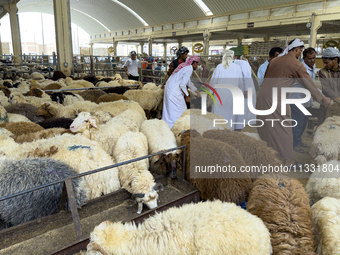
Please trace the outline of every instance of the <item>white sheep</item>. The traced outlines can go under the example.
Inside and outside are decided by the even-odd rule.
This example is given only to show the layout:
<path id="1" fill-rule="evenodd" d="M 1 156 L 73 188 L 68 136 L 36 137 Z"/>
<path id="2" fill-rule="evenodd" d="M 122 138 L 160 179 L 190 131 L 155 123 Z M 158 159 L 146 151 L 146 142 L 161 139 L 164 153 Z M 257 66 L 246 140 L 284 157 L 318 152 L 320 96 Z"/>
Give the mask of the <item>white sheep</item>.
<path id="1" fill-rule="evenodd" d="M 23 94 L 27 93 L 30 89 L 30 87 L 28 83 L 24 81 L 22 82 L 21 82 L 19 86 L 16 88 L 9 88 L 9 89 L 13 95 L 14 92 L 17 92 Z"/>
<path id="2" fill-rule="evenodd" d="M 137 226 L 130 222 L 123 224 L 119 222 L 113 223 L 109 221 L 104 221 L 100 225 L 96 226 L 90 236 L 90 242 L 87 247 L 86 255 L 102 255 L 106 254 L 133 255 L 147 255 L 151 254 L 174 255 L 212 254 L 235 255 L 268 255 L 272 254 L 272 249 L 270 241 L 270 235 L 262 220 L 244 210 L 232 203 L 227 203 L 217 200 L 212 202 L 210 201 L 193 204 L 186 204 L 179 208 L 174 207 L 148 218 L 141 224 Z"/>
<path id="3" fill-rule="evenodd" d="M 119 114 L 128 109 L 134 110 L 139 112 L 143 117 L 145 117 L 145 113 L 143 109 L 137 102 L 126 100 L 117 100 L 119 101 L 111 102 L 101 103 L 96 107 L 92 110 L 93 112 L 102 111 L 107 112 L 115 116 L 119 115 Z"/>
<path id="4" fill-rule="evenodd" d="M 177 145 L 179 145 L 181 140 L 181 136 L 182 132 L 186 130 L 193 129 L 203 135 L 204 132 L 208 130 L 230 130 L 229 126 L 226 124 L 216 124 L 214 128 L 214 118 L 223 119 L 223 117 L 218 117 L 219 115 L 212 114 L 202 115 L 197 115 L 195 114 L 197 113 L 192 110 L 186 110 L 182 115 L 174 124 L 171 130 L 174 134 L 176 139 Z"/>
<path id="5" fill-rule="evenodd" d="M 340 254 L 340 244 L 339 240 L 340 232 L 340 200 L 335 198 L 325 197 L 315 204 L 312 208 L 312 219 L 316 235 L 315 235 L 317 246 L 317 254 L 324 255 L 335 255 Z"/>
<path id="6" fill-rule="evenodd" d="M 10 103 L 8 99 L 3 92 L 4 91 L 0 91 L 0 102 L 2 106 L 6 107 L 10 105 Z"/>
<path id="7" fill-rule="evenodd" d="M 119 166 L 119 177 L 122 187 L 132 194 L 138 203 L 138 209 L 137 213 L 140 214 L 143 208 L 143 202 L 147 205 L 149 209 L 157 208 L 157 203 L 158 195 L 157 190 L 163 186 L 156 184 L 152 175 L 148 170 L 149 166 L 149 160 L 147 158 L 125 165 Z M 148 155 L 148 145 L 146 137 L 141 133 L 128 131 L 121 135 L 118 139 L 113 151 L 114 157 L 117 163 L 123 162 L 140 157 Z"/>
<path id="8" fill-rule="evenodd" d="M 314 136 L 312 145 L 310 150 L 310 154 L 315 162 L 320 165 L 332 160 L 338 160 L 340 152 L 340 116 L 334 116 L 326 119 L 323 124 L 320 125 L 317 129 Z"/>
<path id="9" fill-rule="evenodd" d="M 45 103 L 49 102 L 53 102 L 52 101 L 49 97 L 47 99 L 46 97 L 42 98 L 31 96 L 23 96 L 21 93 L 17 92 L 13 92 L 8 100 L 14 104 L 18 104 L 23 103 L 30 104 L 34 106 L 39 107 Z"/>
<path id="10" fill-rule="evenodd" d="M 85 101 L 80 95 L 76 94 L 72 95 L 66 95 L 64 99 L 63 105 L 66 106 L 72 105 L 78 102 L 83 102 Z"/>
<path id="11" fill-rule="evenodd" d="M 328 162 L 319 166 L 315 169 L 311 169 L 311 171 L 314 171 L 310 177 L 306 185 L 306 191 L 309 197 L 310 203 L 311 206 L 316 203 L 320 200 L 325 197 L 332 197 L 340 199 L 340 165 L 338 161 L 333 160 L 333 161 Z M 313 165 L 309 166 L 312 167 Z"/>
<path id="12" fill-rule="evenodd" d="M 146 83 L 143 87 L 142 91 L 143 90 L 148 90 L 155 91 L 159 89 L 159 87 L 154 83 Z"/>
<path id="13" fill-rule="evenodd" d="M 106 152 L 112 155 L 114 147 L 119 137 L 124 133 L 128 131 L 133 131 L 138 132 L 140 127 L 142 123 L 145 119 L 137 111 L 131 110 L 127 110 L 119 115 L 113 118 L 103 125 L 99 125 L 100 121 L 97 117 L 92 115 L 88 112 L 83 112 L 79 113 L 77 118 L 73 121 L 70 127 L 71 132 L 76 133 L 81 133 L 90 139 L 98 142 L 103 148 Z"/>
<path id="14" fill-rule="evenodd" d="M 30 77 L 31 79 L 36 80 L 44 80 L 45 78 L 42 74 L 37 72 L 33 72 Z"/>
<path id="15" fill-rule="evenodd" d="M 164 120 L 153 119 L 144 121 L 142 125 L 140 130 L 146 137 L 148 142 L 149 148 L 149 154 L 153 154 L 165 150 L 177 147 L 176 140 L 174 135 L 170 129 L 168 125 Z M 181 161 L 181 149 L 172 151 L 157 155 L 151 158 L 151 164 L 150 168 L 152 172 L 159 172 L 160 165 L 163 173 L 170 173 L 170 177 L 174 178 L 176 175 L 177 163 Z"/>
<path id="16" fill-rule="evenodd" d="M 40 157 L 49 157 L 66 163 L 73 168 L 79 173 L 82 173 L 115 164 L 112 159 L 101 147 L 97 142 L 92 141 L 81 135 L 77 135 L 65 134 L 47 139 L 43 139 L 32 142 L 28 142 L 21 144 L 16 143 L 10 136 L 11 134 L 5 131 L 1 127 L 0 132 L 0 158 L 13 159 L 20 159 Z M 119 189 L 120 185 L 117 168 L 112 168 L 105 171 L 85 176 L 80 186 L 87 190 L 87 198 L 91 199 L 110 193 Z"/>

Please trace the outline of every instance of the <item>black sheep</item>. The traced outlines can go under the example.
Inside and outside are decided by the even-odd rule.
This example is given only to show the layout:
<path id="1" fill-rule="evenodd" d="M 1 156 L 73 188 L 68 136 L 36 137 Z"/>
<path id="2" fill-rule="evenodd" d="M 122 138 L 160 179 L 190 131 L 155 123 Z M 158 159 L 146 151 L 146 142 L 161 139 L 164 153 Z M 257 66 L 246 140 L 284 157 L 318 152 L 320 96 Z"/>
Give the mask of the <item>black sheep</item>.
<path id="1" fill-rule="evenodd" d="M 123 86 L 117 86 L 103 90 L 104 92 L 109 93 L 123 94 L 128 90 L 130 90 L 130 88 Z"/>
<path id="2" fill-rule="evenodd" d="M 66 118 L 57 118 L 53 119 L 46 119 L 42 121 L 37 123 L 39 125 L 45 129 L 56 128 L 62 128 L 69 129 L 71 124 L 72 124 L 73 120 L 74 119 Z"/>

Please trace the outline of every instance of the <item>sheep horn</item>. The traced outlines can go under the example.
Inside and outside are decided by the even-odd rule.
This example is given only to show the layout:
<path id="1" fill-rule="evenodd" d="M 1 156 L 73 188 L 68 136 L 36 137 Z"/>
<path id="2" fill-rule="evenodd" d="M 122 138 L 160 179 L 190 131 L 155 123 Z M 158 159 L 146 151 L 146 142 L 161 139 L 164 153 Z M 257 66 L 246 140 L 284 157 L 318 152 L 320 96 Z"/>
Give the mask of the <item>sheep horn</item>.
<path id="1" fill-rule="evenodd" d="M 142 193 L 135 193 L 137 194 L 133 194 L 132 197 L 134 199 L 138 197 L 138 198 L 142 198 L 146 195 Z"/>
<path id="2" fill-rule="evenodd" d="M 154 187 L 152 188 L 156 191 L 160 190 L 163 191 L 164 190 L 163 185 L 162 183 L 156 183 Z"/>

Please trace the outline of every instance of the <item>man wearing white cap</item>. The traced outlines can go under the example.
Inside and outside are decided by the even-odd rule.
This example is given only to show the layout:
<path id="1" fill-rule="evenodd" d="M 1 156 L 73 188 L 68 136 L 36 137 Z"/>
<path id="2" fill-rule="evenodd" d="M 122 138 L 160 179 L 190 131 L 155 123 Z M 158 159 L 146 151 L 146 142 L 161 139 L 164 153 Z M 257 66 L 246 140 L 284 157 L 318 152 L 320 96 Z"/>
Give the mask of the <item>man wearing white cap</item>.
<path id="1" fill-rule="evenodd" d="M 135 51 L 131 51 L 131 58 L 130 58 L 126 61 L 124 65 L 124 69 L 128 77 L 128 79 L 138 81 L 139 79 L 139 75 L 141 67 L 141 63 L 140 62 L 137 58 L 137 55 Z"/>
<path id="2" fill-rule="evenodd" d="M 297 81 L 304 86 L 305 89 L 309 90 L 314 99 L 328 107 L 331 101 L 330 98 L 326 97 L 318 90 L 309 74 L 308 74 L 304 65 L 298 60 L 304 47 L 304 43 L 300 39 L 295 39 L 289 43 L 283 52 L 269 63 L 263 82 L 258 93 L 256 110 L 266 110 L 271 109 L 274 100 L 273 97 L 273 88 L 277 88 L 277 107 L 273 113 L 266 115 L 259 115 L 255 118 L 261 120 L 261 124 L 264 123 L 257 129 L 262 140 L 266 141 L 268 145 L 276 150 L 284 160 L 285 165 L 294 168 L 302 167 L 302 165 L 293 160 L 293 138 L 291 118 L 289 115 L 289 105 L 286 105 L 286 115 L 281 115 L 281 88 L 291 87 Z"/>
<path id="3" fill-rule="evenodd" d="M 338 50 L 334 48 L 329 47 L 323 51 L 322 59 L 323 59 L 324 68 L 319 71 L 319 75 L 322 86 L 322 92 L 324 95 L 333 99 L 339 97 L 340 97 L 340 71 L 339 64 L 340 54 Z M 327 108 L 321 105 L 320 108 L 320 112 L 318 120 L 318 125 L 320 125 L 324 122 L 327 112 Z"/>

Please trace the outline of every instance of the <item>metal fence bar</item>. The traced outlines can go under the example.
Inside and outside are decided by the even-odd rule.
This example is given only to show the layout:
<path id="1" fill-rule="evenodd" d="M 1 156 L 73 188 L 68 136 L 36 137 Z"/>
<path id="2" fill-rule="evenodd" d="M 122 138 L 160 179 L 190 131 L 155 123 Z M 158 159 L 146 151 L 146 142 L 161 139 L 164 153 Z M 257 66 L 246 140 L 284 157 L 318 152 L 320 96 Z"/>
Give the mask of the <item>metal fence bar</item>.
<path id="1" fill-rule="evenodd" d="M 120 166 L 138 161 L 168 152 L 172 151 L 186 147 L 186 145 L 185 145 L 177 147 L 166 150 L 161 151 L 157 153 L 152 154 L 137 158 L 123 162 L 116 164 L 97 169 L 93 170 L 83 173 L 75 175 L 71 177 L 69 177 L 69 179 L 73 179 L 85 176 L 91 174 L 95 173 L 109 169 Z M 66 178 L 61 180 L 56 181 L 46 184 L 33 188 L 27 190 L 21 191 L 17 193 L 5 196 L 0 198 L 0 202 L 1 201 L 15 197 L 26 193 L 41 189 L 50 186 L 60 183 L 65 182 Z"/>
<path id="2" fill-rule="evenodd" d="M 110 86 L 108 87 L 93 87 L 81 88 L 65 89 L 48 90 L 44 90 L 44 92 L 59 92 L 68 91 L 85 90 L 102 89 L 114 88 L 115 87 L 121 87 L 119 86 Z M 134 84 L 136 85 L 122 85 L 122 87 L 137 87 L 141 86 L 138 84 Z"/>

